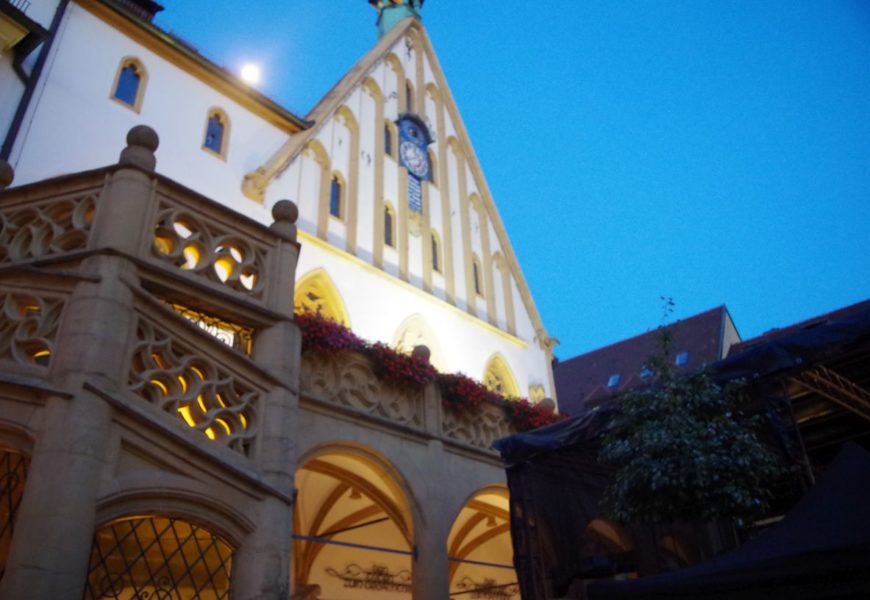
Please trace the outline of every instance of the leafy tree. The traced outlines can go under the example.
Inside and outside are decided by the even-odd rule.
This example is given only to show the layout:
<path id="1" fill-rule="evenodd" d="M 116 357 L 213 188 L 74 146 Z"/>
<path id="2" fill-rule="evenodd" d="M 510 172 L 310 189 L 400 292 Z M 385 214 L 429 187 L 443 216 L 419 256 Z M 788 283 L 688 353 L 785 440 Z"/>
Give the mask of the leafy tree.
<path id="1" fill-rule="evenodd" d="M 756 436 L 757 418 L 748 418 L 740 411 L 741 383 L 720 386 L 705 370 L 682 376 L 674 371 L 670 357 L 672 344 L 669 330 L 661 328 L 661 354 L 650 359 L 647 366 L 653 373 L 652 385 L 639 390 L 627 392 L 620 397 L 600 454 L 602 460 L 616 467 L 615 477 L 605 494 L 604 507 L 611 516 L 620 522 L 663 523 L 682 521 L 707 521 L 720 518 L 739 519 L 760 514 L 767 510 L 775 486 L 785 473 L 777 458 Z"/>

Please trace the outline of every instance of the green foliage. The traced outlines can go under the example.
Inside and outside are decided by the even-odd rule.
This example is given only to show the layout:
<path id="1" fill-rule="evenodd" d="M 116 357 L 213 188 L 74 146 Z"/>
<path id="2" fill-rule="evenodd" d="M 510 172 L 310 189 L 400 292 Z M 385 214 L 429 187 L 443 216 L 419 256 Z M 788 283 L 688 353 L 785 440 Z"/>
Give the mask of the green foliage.
<path id="1" fill-rule="evenodd" d="M 775 455 L 760 442 L 754 430 L 758 423 L 739 412 L 741 384 L 732 384 L 722 387 L 703 371 L 681 377 L 671 367 L 670 352 L 671 340 L 663 328 L 661 355 L 650 359 L 648 365 L 655 378 L 649 387 L 623 394 L 618 400 L 618 409 L 610 424 L 600 456 L 603 462 L 616 466 L 614 479 L 605 494 L 604 507 L 611 517 L 621 522 L 664 523 L 679 521 L 707 521 L 720 518 L 738 519 L 761 514 L 768 508 L 773 489 L 785 473 Z"/>

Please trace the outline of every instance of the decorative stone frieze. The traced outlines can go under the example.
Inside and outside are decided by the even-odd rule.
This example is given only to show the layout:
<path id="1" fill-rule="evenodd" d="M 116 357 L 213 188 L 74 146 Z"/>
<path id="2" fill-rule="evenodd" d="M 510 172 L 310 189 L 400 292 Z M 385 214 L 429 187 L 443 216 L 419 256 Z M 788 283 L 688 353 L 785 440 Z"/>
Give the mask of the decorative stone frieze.
<path id="1" fill-rule="evenodd" d="M 514 432 L 510 427 L 502 408 L 494 405 L 484 404 L 473 411 L 457 411 L 446 407 L 442 412 L 442 434 L 448 439 L 486 450 L 491 450 L 492 444 L 496 439 L 510 435 Z"/>
<path id="2" fill-rule="evenodd" d="M 326 401 L 340 406 L 385 419 L 397 424 L 418 429 L 423 428 L 423 393 L 396 386 L 378 379 L 370 359 L 361 353 L 349 352 L 335 352 L 330 354 L 310 352 L 303 354 L 300 385 L 303 395 Z"/>

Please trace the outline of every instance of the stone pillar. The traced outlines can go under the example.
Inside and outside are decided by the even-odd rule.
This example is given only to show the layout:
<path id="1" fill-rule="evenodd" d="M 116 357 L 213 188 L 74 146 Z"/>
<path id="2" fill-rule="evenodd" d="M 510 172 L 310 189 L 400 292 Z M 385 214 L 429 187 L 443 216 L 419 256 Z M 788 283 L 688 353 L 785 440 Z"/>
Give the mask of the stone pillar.
<path id="1" fill-rule="evenodd" d="M 111 408 L 104 400 L 84 387 L 85 381 L 92 381 L 110 393 L 124 384 L 127 368 L 125 361 L 135 319 L 133 293 L 128 285 L 137 285 L 136 267 L 123 256 L 99 254 L 85 259 L 79 267 L 79 273 L 86 277 L 75 287 L 64 308 L 64 317 L 50 365 L 50 384 L 68 393 L 70 398 L 53 397 L 45 404 L 41 430 L 36 441 L 5 574 L 0 587 L 0 598 L 26 598 L 30 600 L 52 600 L 82 597 L 96 518 L 95 503 L 112 423 Z M 129 146 L 122 154 L 122 167 L 113 174 L 99 201 L 98 212 L 117 203 L 136 210 L 149 201 L 148 175 L 140 170 L 124 168 L 124 156 L 132 152 Z M 143 229 L 141 219 L 114 210 L 115 219 L 100 218 L 103 227 L 119 240 Z M 156 135 L 150 130 L 150 148 L 140 147 L 132 150 L 140 162 L 150 156 L 152 169 Z"/>
<path id="2" fill-rule="evenodd" d="M 415 546 L 416 552 L 412 564 L 412 597 L 416 600 L 443 600 L 449 597 L 447 538 L 450 530 L 451 509 L 447 489 L 448 474 L 445 465 L 443 443 L 438 440 L 429 441 L 427 464 L 432 466 L 427 470 L 426 481 L 418 494 L 422 514 L 415 524 Z"/>
<path id="3" fill-rule="evenodd" d="M 247 600 L 284 600 L 289 596 L 293 517 L 294 478 L 296 459 L 295 437 L 301 339 L 298 328 L 292 321 L 294 280 L 299 248 L 296 239 L 296 219 L 299 211 L 291 201 L 282 200 L 272 209 L 275 222 L 270 228 L 284 238 L 270 258 L 267 304 L 270 308 L 286 316 L 287 320 L 279 321 L 256 335 L 252 357 L 258 365 L 280 381 L 282 385 L 273 387 L 266 396 L 260 421 L 261 446 L 257 458 L 257 468 L 267 483 L 279 492 L 280 496 L 269 496 L 258 502 L 254 516 L 255 530 L 245 538 L 233 557 L 232 597 Z"/>

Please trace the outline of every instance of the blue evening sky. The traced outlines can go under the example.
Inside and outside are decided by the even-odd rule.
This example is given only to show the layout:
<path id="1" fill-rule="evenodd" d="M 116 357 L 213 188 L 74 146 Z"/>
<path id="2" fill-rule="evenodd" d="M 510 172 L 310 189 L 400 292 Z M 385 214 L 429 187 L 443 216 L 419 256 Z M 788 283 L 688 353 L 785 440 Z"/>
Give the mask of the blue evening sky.
<path id="1" fill-rule="evenodd" d="M 661 321 L 661 295 L 675 298 L 677 319 L 726 303 L 744 339 L 870 297 L 870 2 L 863 0 L 714 0 L 588 2 L 577 0 L 479 2 L 466 0 L 428 0 L 423 10 L 424 22 L 455 97 L 530 288 L 550 334 L 562 340 L 555 353 L 563 359 L 653 328 Z M 260 63 L 265 74 L 261 90 L 297 114 L 303 115 L 376 42 L 375 12 L 365 0 L 281 1 L 168 0 L 156 23 L 184 38 L 217 63 L 236 71 L 246 60 Z"/>

